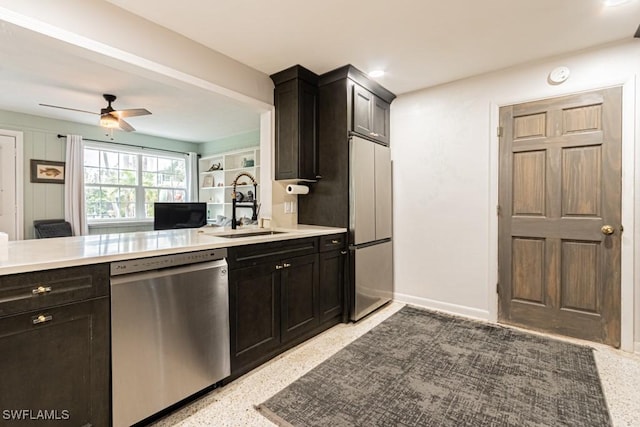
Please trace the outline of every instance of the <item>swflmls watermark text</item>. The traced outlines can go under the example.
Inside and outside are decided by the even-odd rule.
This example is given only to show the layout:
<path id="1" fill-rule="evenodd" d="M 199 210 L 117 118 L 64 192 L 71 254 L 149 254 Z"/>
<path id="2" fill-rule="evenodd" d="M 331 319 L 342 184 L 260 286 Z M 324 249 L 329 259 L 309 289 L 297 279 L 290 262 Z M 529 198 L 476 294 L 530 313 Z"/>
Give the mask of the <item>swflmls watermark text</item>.
<path id="1" fill-rule="evenodd" d="M 2 410 L 1 415 L 2 420 L 9 420 L 13 421 L 26 420 L 70 420 L 70 410 L 51 410 L 43 409 L 39 410 L 25 409 L 14 409 L 10 410 L 6 409 L 7 410 Z"/>

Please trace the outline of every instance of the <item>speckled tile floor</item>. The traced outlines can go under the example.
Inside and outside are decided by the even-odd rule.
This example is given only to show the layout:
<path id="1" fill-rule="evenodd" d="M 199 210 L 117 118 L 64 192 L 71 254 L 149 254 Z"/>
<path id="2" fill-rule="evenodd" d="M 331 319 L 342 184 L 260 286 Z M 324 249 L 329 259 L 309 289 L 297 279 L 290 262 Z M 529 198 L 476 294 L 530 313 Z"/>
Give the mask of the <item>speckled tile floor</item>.
<path id="1" fill-rule="evenodd" d="M 254 406 L 266 400 L 351 342 L 377 325 L 402 308 L 403 304 L 394 302 L 356 324 L 340 324 L 299 346 L 281 355 L 224 387 L 213 391 L 195 402 L 155 423 L 152 427 L 172 427 L 227 426 L 231 427 L 250 426 L 270 426 L 274 425 L 255 410 Z M 629 426 L 640 427 L 640 355 L 627 353 L 604 346 L 572 340 L 571 341 L 591 345 L 595 350 L 595 357 L 608 405 L 615 427 Z"/>

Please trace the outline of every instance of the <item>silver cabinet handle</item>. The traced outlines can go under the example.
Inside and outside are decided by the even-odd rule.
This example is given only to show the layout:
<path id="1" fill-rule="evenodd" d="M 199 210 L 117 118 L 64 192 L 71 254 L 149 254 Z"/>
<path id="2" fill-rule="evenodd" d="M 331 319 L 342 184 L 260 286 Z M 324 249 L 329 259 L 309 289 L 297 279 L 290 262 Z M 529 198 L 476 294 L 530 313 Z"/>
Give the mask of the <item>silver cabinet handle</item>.
<path id="1" fill-rule="evenodd" d="M 282 269 L 284 267 L 281 265 L 277 265 L 275 266 L 276 270 Z"/>
<path id="2" fill-rule="evenodd" d="M 347 253 L 347 251 L 341 251 L 342 256 L 343 255 L 346 255 Z"/>
<path id="3" fill-rule="evenodd" d="M 49 286 L 37 286 L 39 287 L 35 288 L 32 290 L 32 294 L 35 295 L 44 294 L 52 291 L 52 288 Z"/>
<path id="4" fill-rule="evenodd" d="M 291 267 L 291 264 L 289 263 L 284 263 L 284 267 L 286 268 Z"/>
<path id="5" fill-rule="evenodd" d="M 32 318 L 32 322 L 34 325 L 51 321 L 52 319 L 53 321 L 53 317 L 50 315 L 41 314 Z"/>
<path id="6" fill-rule="evenodd" d="M 378 137 L 379 135 L 378 133 L 372 132 L 369 134 L 374 137 Z"/>
<path id="7" fill-rule="evenodd" d="M 339 244 L 340 242 L 340 240 L 335 239 L 330 242 L 333 244 Z"/>

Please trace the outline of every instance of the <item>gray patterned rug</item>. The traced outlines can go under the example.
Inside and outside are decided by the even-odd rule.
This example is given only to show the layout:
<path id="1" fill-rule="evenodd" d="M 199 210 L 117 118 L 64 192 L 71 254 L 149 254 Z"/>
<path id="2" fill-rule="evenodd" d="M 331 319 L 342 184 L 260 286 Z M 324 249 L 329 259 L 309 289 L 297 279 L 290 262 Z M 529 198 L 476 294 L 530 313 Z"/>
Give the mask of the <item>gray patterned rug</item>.
<path id="1" fill-rule="evenodd" d="M 610 426 L 611 422 L 591 349 L 506 328 L 409 307 L 403 309 L 259 406 L 258 411 L 280 426 L 557 426 Z"/>

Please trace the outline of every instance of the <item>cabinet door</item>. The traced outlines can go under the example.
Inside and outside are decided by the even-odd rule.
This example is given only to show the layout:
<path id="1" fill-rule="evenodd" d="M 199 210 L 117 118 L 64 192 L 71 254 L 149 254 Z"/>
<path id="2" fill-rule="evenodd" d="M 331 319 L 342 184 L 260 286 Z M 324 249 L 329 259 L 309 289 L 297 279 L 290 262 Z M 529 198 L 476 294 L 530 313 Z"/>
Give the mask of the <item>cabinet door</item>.
<path id="1" fill-rule="evenodd" d="M 275 87 L 274 92 L 274 103 L 276 107 L 275 116 L 275 131 L 276 135 L 275 154 L 275 180 L 297 178 L 299 149 L 298 142 L 299 123 L 298 116 L 298 86 L 296 80 L 291 80 Z"/>
<path id="2" fill-rule="evenodd" d="M 107 297 L 8 317 L 0 319 L 0 392 L 3 410 L 9 411 L 32 410 L 31 416 L 38 416 L 38 410 L 49 411 L 46 415 L 56 420 L 56 425 L 79 425 L 110 426 L 109 353 L 109 302 Z"/>
<path id="3" fill-rule="evenodd" d="M 281 330 L 283 343 L 314 329 L 319 324 L 318 281 L 318 254 L 292 258 L 282 262 L 281 278 L 282 300 L 282 326 Z"/>
<path id="4" fill-rule="evenodd" d="M 365 89 L 354 83 L 353 92 L 353 131 L 369 138 L 380 142 L 386 145 L 389 144 L 390 113 L 390 104 L 384 101 Z"/>
<path id="5" fill-rule="evenodd" d="M 372 114 L 372 137 L 388 146 L 390 137 L 390 104 L 375 96 L 373 97 Z"/>
<path id="6" fill-rule="evenodd" d="M 372 120 L 373 116 L 372 111 L 374 99 L 374 95 L 365 89 L 357 85 L 353 85 L 353 131 L 371 138 L 373 131 L 373 127 Z"/>
<path id="7" fill-rule="evenodd" d="M 267 359 L 271 353 L 280 345 L 280 273 L 275 268 L 275 263 L 268 263 L 246 268 L 231 270 L 229 276 L 229 297 L 231 368 L 232 375 L 250 366 L 252 367 Z"/>
<path id="8" fill-rule="evenodd" d="M 318 176 L 317 137 L 317 120 L 318 88 L 304 81 L 299 80 L 299 119 L 300 123 L 298 145 L 298 172 L 295 178 L 315 180 Z"/>
<path id="9" fill-rule="evenodd" d="M 276 86 L 274 93 L 274 103 L 276 107 L 276 141 L 275 164 L 275 180 L 290 179 L 316 179 L 318 170 L 317 145 L 317 101 L 318 88 L 302 80 L 294 79 Z"/>
<path id="10" fill-rule="evenodd" d="M 344 280 L 346 256 L 347 251 L 337 251 L 325 252 L 320 254 L 319 269 L 319 289 L 320 323 L 335 318 L 342 314 L 344 301 L 343 295 L 344 291 Z"/>

